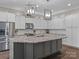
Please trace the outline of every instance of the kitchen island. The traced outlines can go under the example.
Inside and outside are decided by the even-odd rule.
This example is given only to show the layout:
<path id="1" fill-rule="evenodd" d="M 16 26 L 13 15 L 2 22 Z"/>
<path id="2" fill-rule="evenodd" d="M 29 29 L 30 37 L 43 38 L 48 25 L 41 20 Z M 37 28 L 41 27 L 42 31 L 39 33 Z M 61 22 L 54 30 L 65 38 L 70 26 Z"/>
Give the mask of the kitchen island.
<path id="1" fill-rule="evenodd" d="M 51 34 L 43 34 L 45 35 L 41 35 L 29 36 L 24 35 L 22 36 L 15 36 L 12 38 L 10 38 L 10 59 L 40 59 L 44 57 L 48 56 L 60 51 L 62 48 L 62 39 L 66 38 L 64 37 L 66 36 Z"/>

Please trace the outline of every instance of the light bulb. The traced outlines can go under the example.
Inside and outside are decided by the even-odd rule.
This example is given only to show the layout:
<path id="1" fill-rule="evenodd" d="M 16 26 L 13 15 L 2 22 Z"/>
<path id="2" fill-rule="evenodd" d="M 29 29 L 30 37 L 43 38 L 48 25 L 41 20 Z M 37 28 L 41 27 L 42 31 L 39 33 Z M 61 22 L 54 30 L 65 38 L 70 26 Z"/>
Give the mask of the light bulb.
<path id="1" fill-rule="evenodd" d="M 40 6 L 36 5 L 37 8 Z"/>
<path id="2" fill-rule="evenodd" d="M 69 3 L 66 5 L 70 6 L 73 4 Z"/>
<path id="3" fill-rule="evenodd" d="M 47 14 L 44 16 L 49 17 L 50 17 L 50 14 Z"/>

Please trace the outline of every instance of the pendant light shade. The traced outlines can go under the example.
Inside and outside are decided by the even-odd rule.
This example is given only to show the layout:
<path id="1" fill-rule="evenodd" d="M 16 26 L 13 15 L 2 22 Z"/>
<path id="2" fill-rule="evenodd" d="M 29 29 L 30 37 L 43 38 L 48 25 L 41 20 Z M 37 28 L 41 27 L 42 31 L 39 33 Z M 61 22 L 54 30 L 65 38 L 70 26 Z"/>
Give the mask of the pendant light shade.
<path id="1" fill-rule="evenodd" d="M 45 9 L 44 12 L 44 19 L 47 20 L 51 20 L 52 18 L 52 11 L 48 9 Z"/>

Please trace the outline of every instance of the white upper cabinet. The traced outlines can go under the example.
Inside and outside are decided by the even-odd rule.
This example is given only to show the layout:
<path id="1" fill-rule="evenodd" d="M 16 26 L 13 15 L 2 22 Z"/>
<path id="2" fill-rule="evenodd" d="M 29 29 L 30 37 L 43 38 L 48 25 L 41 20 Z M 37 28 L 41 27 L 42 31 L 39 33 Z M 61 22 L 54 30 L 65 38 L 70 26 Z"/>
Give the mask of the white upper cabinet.
<path id="1" fill-rule="evenodd" d="M 16 22 L 15 20 L 16 24 L 15 22 L 15 28 L 18 29 L 25 29 L 25 17 L 23 16 L 17 15 L 15 18 Z"/>
<path id="2" fill-rule="evenodd" d="M 5 12 L 0 12 L 0 21 L 5 22 L 15 22 L 15 15 L 11 13 Z"/>
<path id="3" fill-rule="evenodd" d="M 8 22 L 15 22 L 15 14 L 8 13 L 7 17 L 8 15 Z"/>
<path id="4" fill-rule="evenodd" d="M 7 20 L 8 22 L 8 14 L 3 12 L 0 12 L 0 21 L 6 22 Z"/>

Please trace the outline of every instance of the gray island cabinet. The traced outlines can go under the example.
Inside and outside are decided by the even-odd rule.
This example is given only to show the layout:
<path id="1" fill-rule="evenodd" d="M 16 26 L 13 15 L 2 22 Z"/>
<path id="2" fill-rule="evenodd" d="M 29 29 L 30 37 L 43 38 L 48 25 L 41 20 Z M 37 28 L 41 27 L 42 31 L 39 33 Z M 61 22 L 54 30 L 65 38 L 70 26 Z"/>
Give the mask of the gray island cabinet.
<path id="1" fill-rule="evenodd" d="M 33 36 L 28 36 L 30 37 L 24 36 L 17 36 L 13 38 L 10 38 L 10 59 L 42 59 L 42 58 L 53 54 L 61 50 L 62 48 L 62 40 L 64 37 L 65 36 L 53 35 L 44 35 L 44 37 L 39 36 L 41 37 Z"/>

